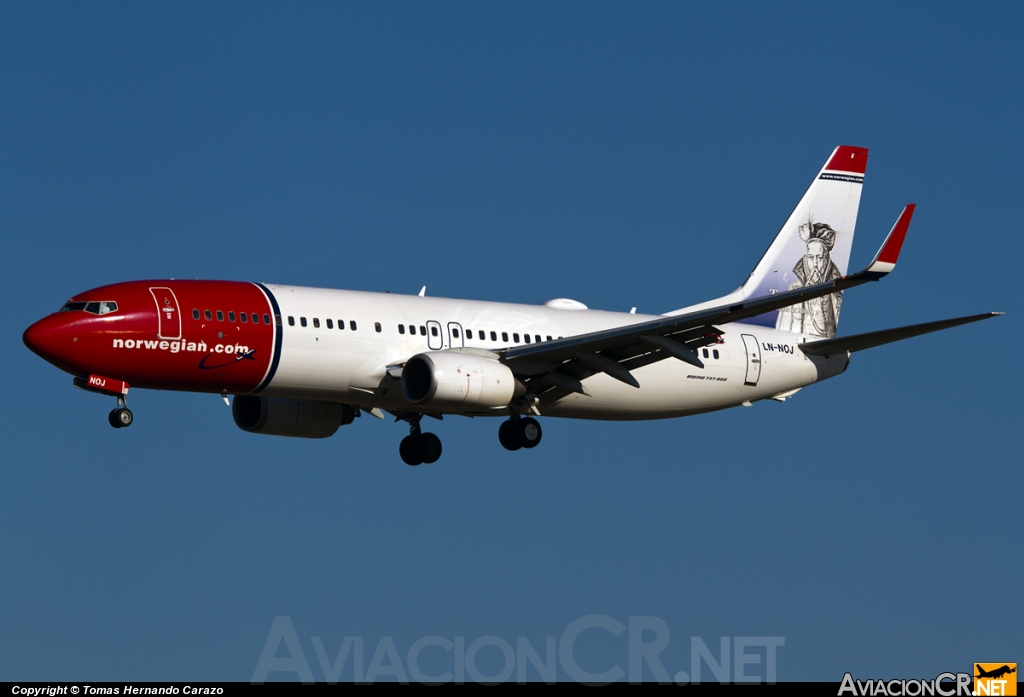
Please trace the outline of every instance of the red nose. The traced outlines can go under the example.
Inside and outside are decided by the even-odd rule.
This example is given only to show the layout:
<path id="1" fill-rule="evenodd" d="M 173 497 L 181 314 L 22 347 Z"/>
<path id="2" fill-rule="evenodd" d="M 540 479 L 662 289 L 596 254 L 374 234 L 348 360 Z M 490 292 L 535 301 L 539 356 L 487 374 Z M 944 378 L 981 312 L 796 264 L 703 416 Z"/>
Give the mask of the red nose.
<path id="1" fill-rule="evenodd" d="M 49 362 L 58 365 L 62 363 L 64 355 L 69 351 L 69 343 L 73 340 L 68 332 L 66 319 L 58 315 L 51 315 L 32 324 L 23 334 L 23 343 L 35 353 Z"/>

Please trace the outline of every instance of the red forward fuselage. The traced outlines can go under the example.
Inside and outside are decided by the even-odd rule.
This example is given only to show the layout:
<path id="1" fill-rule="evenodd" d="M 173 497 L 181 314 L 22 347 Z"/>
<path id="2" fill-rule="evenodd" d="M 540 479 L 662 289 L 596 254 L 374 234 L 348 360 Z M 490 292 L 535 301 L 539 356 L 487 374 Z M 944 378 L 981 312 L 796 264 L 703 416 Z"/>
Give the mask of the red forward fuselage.
<path id="1" fill-rule="evenodd" d="M 74 296 L 64 308 L 34 323 L 24 333 L 24 342 L 30 349 L 60 369 L 77 376 L 94 374 L 113 376 L 136 387 L 239 394 L 256 391 L 268 379 L 279 343 L 280 317 L 268 292 L 257 284 L 245 281 L 131 281 L 104 286 Z M 109 303 L 116 303 L 116 310 L 98 313 L 109 308 Z M 78 309 L 81 302 L 88 310 Z"/>

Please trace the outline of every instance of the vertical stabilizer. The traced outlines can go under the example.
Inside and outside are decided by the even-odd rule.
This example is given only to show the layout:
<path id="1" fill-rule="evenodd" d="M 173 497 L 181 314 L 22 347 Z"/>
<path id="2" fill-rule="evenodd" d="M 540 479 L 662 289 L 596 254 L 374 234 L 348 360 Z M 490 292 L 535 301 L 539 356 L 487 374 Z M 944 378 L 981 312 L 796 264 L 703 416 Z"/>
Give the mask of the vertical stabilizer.
<path id="1" fill-rule="evenodd" d="M 764 255 L 740 290 L 741 297 L 748 299 L 834 280 L 847 274 L 868 153 L 868 149 L 850 146 L 839 146 L 832 153 Z M 843 293 L 836 294 L 758 316 L 744 321 L 826 339 L 835 336 Z"/>

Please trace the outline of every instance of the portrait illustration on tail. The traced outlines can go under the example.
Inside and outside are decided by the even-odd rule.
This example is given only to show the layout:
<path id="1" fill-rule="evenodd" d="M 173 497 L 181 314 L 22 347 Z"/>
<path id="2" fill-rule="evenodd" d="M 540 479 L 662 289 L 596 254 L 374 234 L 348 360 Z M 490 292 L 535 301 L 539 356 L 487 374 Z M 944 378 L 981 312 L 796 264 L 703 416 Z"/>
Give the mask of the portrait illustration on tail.
<path id="1" fill-rule="evenodd" d="M 830 225 L 809 220 L 799 228 L 799 235 L 806 245 L 806 252 L 792 269 L 796 279 L 788 286 L 788 290 L 794 290 L 839 279 L 842 275 L 831 258 L 831 252 L 835 246 L 837 233 Z M 779 312 L 775 328 L 830 339 L 836 335 L 838 318 L 842 300 L 842 292 L 838 292 L 787 307 Z"/>

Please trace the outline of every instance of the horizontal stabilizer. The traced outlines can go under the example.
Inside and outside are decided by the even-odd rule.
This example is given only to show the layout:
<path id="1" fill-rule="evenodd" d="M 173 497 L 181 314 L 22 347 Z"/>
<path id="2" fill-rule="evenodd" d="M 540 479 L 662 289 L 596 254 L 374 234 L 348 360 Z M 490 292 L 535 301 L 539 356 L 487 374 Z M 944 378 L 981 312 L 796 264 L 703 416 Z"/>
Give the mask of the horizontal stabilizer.
<path id="1" fill-rule="evenodd" d="M 833 355 L 848 351 L 854 352 L 932 332 L 982 320 L 1003 314 L 999 312 L 990 312 L 981 314 L 878 331 L 800 344 L 799 348 L 806 354 L 824 356 Z"/>

